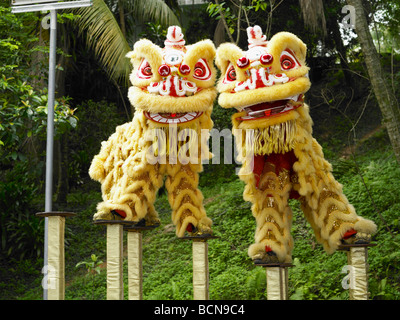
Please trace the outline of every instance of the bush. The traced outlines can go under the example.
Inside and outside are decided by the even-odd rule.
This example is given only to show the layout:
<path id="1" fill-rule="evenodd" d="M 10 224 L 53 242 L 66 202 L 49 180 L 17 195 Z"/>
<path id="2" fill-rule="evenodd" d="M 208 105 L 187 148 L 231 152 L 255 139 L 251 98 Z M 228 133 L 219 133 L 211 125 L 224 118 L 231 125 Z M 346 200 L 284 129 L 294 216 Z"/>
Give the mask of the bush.
<path id="1" fill-rule="evenodd" d="M 35 212 L 34 201 L 38 191 L 38 186 L 29 174 L 26 174 L 26 163 L 20 163 L 11 171 L 6 176 L 5 180 L 0 182 L 0 207 L 3 208 L 0 213 L 1 231 L 0 229 L 1 239 L 1 250 L 9 257 L 13 256 L 22 259 L 25 257 L 39 257 L 43 250 L 43 224 L 42 219 L 35 216 Z"/>
<path id="2" fill-rule="evenodd" d="M 75 114 L 79 120 L 76 129 L 70 133 L 68 146 L 69 154 L 69 167 L 68 169 L 70 186 L 79 186 L 83 184 L 84 180 L 88 178 L 88 172 L 92 159 L 100 150 L 101 142 L 107 140 L 110 135 L 115 132 L 116 127 L 126 122 L 127 118 L 118 112 L 116 105 L 103 101 L 95 101 L 89 100 L 83 102 L 75 108 Z"/>

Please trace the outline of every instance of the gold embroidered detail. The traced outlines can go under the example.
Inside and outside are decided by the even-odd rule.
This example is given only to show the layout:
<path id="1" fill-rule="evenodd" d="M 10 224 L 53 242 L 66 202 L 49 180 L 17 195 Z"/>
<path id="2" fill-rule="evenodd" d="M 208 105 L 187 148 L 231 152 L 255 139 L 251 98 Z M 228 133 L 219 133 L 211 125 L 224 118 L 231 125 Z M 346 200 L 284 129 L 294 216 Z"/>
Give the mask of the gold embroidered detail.
<path id="1" fill-rule="evenodd" d="M 187 209 L 188 210 L 184 210 L 181 215 L 180 218 L 180 224 L 182 225 L 184 221 L 187 217 L 189 217 L 193 216 L 191 211 Z"/>
<path id="2" fill-rule="evenodd" d="M 285 186 L 289 183 L 290 183 L 290 176 L 289 171 L 283 168 L 282 168 L 279 173 L 278 178 L 279 182 L 280 190 L 283 190 Z"/>
<path id="3" fill-rule="evenodd" d="M 268 196 L 266 200 L 267 204 L 266 202 L 266 207 L 271 208 L 275 208 L 276 206 L 275 199 L 273 197 L 269 196 L 269 198 Z M 267 220 L 268 222 L 268 219 Z"/>

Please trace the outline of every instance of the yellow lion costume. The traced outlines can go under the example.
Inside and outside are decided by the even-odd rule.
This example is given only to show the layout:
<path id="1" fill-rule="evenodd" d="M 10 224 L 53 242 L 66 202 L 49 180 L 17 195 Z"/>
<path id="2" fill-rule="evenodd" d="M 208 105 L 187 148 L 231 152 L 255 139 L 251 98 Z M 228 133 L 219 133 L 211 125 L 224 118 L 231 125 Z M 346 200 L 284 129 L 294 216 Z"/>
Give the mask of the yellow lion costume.
<path id="1" fill-rule="evenodd" d="M 217 86 L 220 95 L 218 101 L 220 106 L 227 108 L 236 108 L 239 112 L 234 114 L 232 118 L 235 139 L 239 154 L 238 159 L 243 163 L 238 175 L 245 182 L 244 199 L 252 202 L 252 212 L 256 220 L 255 243 L 250 246 L 248 252 L 250 257 L 257 263 L 290 263 L 293 246 L 293 239 L 291 235 L 292 211 L 288 204 L 289 198 L 297 198 L 306 217 L 313 229 L 317 239 L 328 253 L 333 253 L 341 243 L 356 243 L 369 242 L 372 234 L 376 232 L 376 224 L 357 215 L 354 208 L 348 201 L 342 191 L 342 186 L 333 178 L 331 165 L 324 158 L 321 146 L 312 136 L 312 122 L 309 112 L 309 108 L 304 102 L 304 93 L 312 86 L 308 77 L 309 69 L 306 65 L 306 45 L 292 33 L 280 32 L 267 41 L 259 26 L 247 28 L 249 50 L 244 52 L 234 44 L 226 43 L 219 46 L 216 55 L 216 64 L 221 71 L 221 77 Z"/>
<path id="2" fill-rule="evenodd" d="M 163 49 L 145 38 L 135 43 L 134 50 L 127 55 L 134 67 L 130 77 L 131 85 L 128 96 L 135 109 L 133 121 L 117 127 L 116 131 L 108 140 L 102 143 L 100 153 L 93 158 L 89 173 L 91 178 L 101 183 L 103 202 L 98 204 L 94 220 L 122 219 L 135 222 L 139 225 L 151 226 L 159 224 L 158 215 L 153 204 L 156 198 L 157 191 L 165 181 L 169 202 L 172 208 L 172 220 L 176 227 L 176 233 L 178 237 L 184 236 L 187 230 L 191 236 L 206 236 L 212 234 L 211 227 L 212 221 L 207 217 L 203 204 L 203 195 L 198 188 L 199 174 L 202 170 L 201 159 L 209 159 L 210 155 L 207 143 L 208 135 L 201 132 L 202 129 L 211 129 L 213 125 L 211 118 L 212 107 L 217 93 L 214 86 L 216 73 L 213 63 L 216 51 L 211 40 L 204 40 L 186 47 L 180 27 L 174 26 L 168 28 L 168 34 Z"/>

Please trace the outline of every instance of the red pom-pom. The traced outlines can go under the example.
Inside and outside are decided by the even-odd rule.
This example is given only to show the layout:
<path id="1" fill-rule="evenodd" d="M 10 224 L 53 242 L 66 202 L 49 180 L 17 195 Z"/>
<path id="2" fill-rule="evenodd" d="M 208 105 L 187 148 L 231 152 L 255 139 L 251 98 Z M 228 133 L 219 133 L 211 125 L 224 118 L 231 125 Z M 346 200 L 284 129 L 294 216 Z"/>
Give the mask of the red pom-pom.
<path id="1" fill-rule="evenodd" d="M 190 67 L 188 65 L 184 64 L 182 64 L 179 68 L 179 72 L 184 75 L 186 75 L 190 73 Z"/>
<path id="2" fill-rule="evenodd" d="M 242 69 L 245 68 L 247 68 L 250 64 L 250 62 L 248 58 L 246 57 L 242 57 L 237 60 L 237 66 Z"/>
<path id="3" fill-rule="evenodd" d="M 158 70 L 158 72 L 162 77 L 166 77 L 170 74 L 171 70 L 169 66 L 165 65 L 161 65 Z"/>
<path id="4" fill-rule="evenodd" d="M 260 60 L 261 64 L 264 65 L 271 65 L 273 61 L 273 56 L 270 54 L 269 53 L 261 55 Z"/>

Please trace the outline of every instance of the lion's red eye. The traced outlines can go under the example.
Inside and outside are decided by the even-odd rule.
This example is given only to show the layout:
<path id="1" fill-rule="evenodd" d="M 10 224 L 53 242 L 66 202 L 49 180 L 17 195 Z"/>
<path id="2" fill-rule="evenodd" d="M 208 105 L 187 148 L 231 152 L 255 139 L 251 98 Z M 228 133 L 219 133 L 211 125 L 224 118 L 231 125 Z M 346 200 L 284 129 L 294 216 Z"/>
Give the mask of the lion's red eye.
<path id="1" fill-rule="evenodd" d="M 152 71 L 150 65 L 147 63 L 145 67 L 143 69 L 142 73 L 146 76 L 150 76 L 152 75 Z"/>
<path id="2" fill-rule="evenodd" d="M 202 77 L 204 76 L 206 72 L 205 68 L 202 64 L 198 63 L 196 63 L 194 73 L 197 77 Z"/>
<path id="3" fill-rule="evenodd" d="M 231 66 L 227 72 L 226 77 L 228 81 L 235 81 L 236 79 L 236 72 L 233 66 Z"/>
<path id="4" fill-rule="evenodd" d="M 280 59 L 281 65 L 282 70 L 290 70 L 298 67 L 302 65 L 300 63 L 297 59 L 295 55 L 290 49 L 286 49 L 286 50 L 282 52 Z"/>
<path id="5" fill-rule="evenodd" d="M 137 74 L 138 77 L 144 79 L 149 79 L 153 75 L 151 66 L 149 64 L 145 59 L 143 59 L 138 69 Z"/>
<path id="6" fill-rule="evenodd" d="M 295 63 L 292 59 L 288 58 L 286 58 L 281 61 L 281 65 L 284 70 L 288 70 L 294 68 L 296 64 Z"/>
<path id="7" fill-rule="evenodd" d="M 211 77 L 211 71 L 205 59 L 199 59 L 196 63 L 194 68 L 194 72 L 193 77 L 199 80 L 209 80 Z"/>

